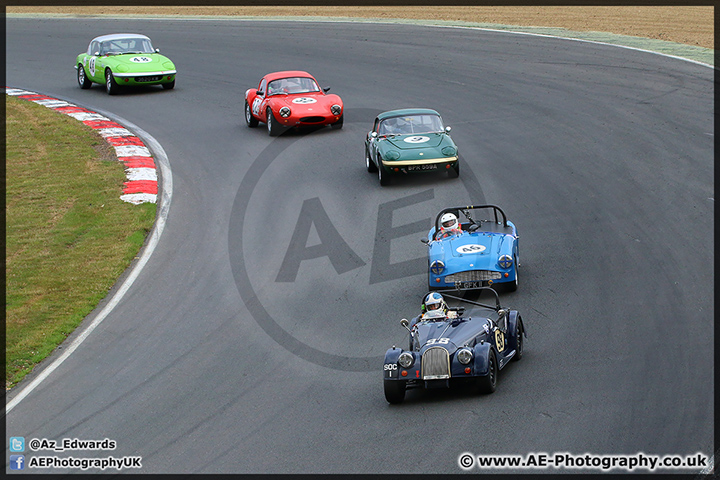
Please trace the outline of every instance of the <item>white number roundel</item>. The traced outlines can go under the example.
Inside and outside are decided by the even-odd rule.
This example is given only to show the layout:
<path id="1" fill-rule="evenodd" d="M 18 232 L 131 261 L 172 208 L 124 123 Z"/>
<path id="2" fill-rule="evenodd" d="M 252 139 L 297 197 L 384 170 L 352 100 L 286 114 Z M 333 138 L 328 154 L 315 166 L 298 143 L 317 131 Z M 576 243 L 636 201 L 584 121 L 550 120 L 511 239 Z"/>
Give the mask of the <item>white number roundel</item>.
<path id="1" fill-rule="evenodd" d="M 460 246 L 455 250 L 461 254 L 467 254 L 480 253 L 482 252 L 487 248 L 483 245 L 475 244 L 468 244 Z"/>
<path id="2" fill-rule="evenodd" d="M 411 136 L 404 139 L 404 142 L 409 143 L 415 144 L 420 143 L 424 143 L 428 141 L 429 141 L 429 137 L 423 136 Z"/>
<path id="3" fill-rule="evenodd" d="M 310 104 L 315 103 L 318 101 L 314 98 L 310 97 L 300 97 L 292 100 L 292 103 L 299 104 Z"/>

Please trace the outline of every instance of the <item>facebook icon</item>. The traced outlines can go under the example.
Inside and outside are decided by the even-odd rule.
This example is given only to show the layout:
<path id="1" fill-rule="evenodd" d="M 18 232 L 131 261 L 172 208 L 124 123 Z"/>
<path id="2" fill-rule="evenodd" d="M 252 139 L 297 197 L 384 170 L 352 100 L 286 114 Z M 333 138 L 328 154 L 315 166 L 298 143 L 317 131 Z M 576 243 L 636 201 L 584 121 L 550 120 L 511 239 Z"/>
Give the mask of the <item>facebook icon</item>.
<path id="1" fill-rule="evenodd" d="M 24 459 L 24 455 L 11 455 L 10 458 L 10 469 L 13 470 L 23 470 L 25 461 Z"/>

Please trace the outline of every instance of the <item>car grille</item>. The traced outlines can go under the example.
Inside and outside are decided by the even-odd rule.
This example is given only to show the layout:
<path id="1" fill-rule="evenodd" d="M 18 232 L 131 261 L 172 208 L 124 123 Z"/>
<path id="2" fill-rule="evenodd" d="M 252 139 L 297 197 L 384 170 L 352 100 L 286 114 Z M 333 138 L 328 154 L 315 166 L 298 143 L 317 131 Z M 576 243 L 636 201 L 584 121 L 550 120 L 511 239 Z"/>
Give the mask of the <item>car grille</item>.
<path id="1" fill-rule="evenodd" d="M 478 281 L 484 281 L 500 279 L 502 277 L 500 272 L 481 270 L 474 270 L 472 271 L 468 271 L 460 272 L 446 276 L 444 281 L 447 283 L 463 282 Z"/>
<path id="2" fill-rule="evenodd" d="M 319 116 L 311 116 L 307 117 L 303 117 L 299 120 L 304 123 L 316 123 L 321 122 L 325 120 L 325 117 Z"/>
<path id="3" fill-rule="evenodd" d="M 162 76 L 138 76 L 140 77 L 135 77 L 135 81 L 138 82 L 152 82 L 161 80 Z"/>
<path id="4" fill-rule="evenodd" d="M 439 347 L 431 347 L 422 355 L 422 376 L 423 380 L 446 379 L 450 377 L 450 365 L 448 352 L 445 348 Z"/>

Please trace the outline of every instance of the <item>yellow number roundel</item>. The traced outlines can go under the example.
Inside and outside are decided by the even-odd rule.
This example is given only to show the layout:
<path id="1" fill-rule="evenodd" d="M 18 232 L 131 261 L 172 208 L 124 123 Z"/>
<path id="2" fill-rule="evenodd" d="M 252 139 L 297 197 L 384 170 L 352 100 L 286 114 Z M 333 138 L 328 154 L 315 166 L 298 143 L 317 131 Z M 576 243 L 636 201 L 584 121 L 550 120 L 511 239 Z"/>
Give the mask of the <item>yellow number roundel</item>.
<path id="1" fill-rule="evenodd" d="M 496 345 L 498 352 L 502 352 L 504 349 L 504 335 L 502 331 L 496 329 L 495 333 L 495 337 Z"/>

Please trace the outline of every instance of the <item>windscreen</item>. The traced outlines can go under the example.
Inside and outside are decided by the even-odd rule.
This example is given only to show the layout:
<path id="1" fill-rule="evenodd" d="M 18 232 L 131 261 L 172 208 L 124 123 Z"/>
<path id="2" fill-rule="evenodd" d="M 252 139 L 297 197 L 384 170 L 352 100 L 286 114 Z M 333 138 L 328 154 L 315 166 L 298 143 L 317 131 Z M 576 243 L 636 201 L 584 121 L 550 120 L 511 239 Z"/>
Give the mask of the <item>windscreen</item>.
<path id="1" fill-rule="evenodd" d="M 100 55 L 114 55 L 130 53 L 137 54 L 154 53 L 152 45 L 149 39 L 140 37 L 127 37 L 103 41 L 100 47 Z"/>
<path id="2" fill-rule="evenodd" d="M 410 134 L 433 133 L 443 131 L 443 126 L 441 118 L 437 115 L 427 114 L 416 115 L 387 118 L 381 122 L 378 133 L 380 135 L 401 135 Z"/>

